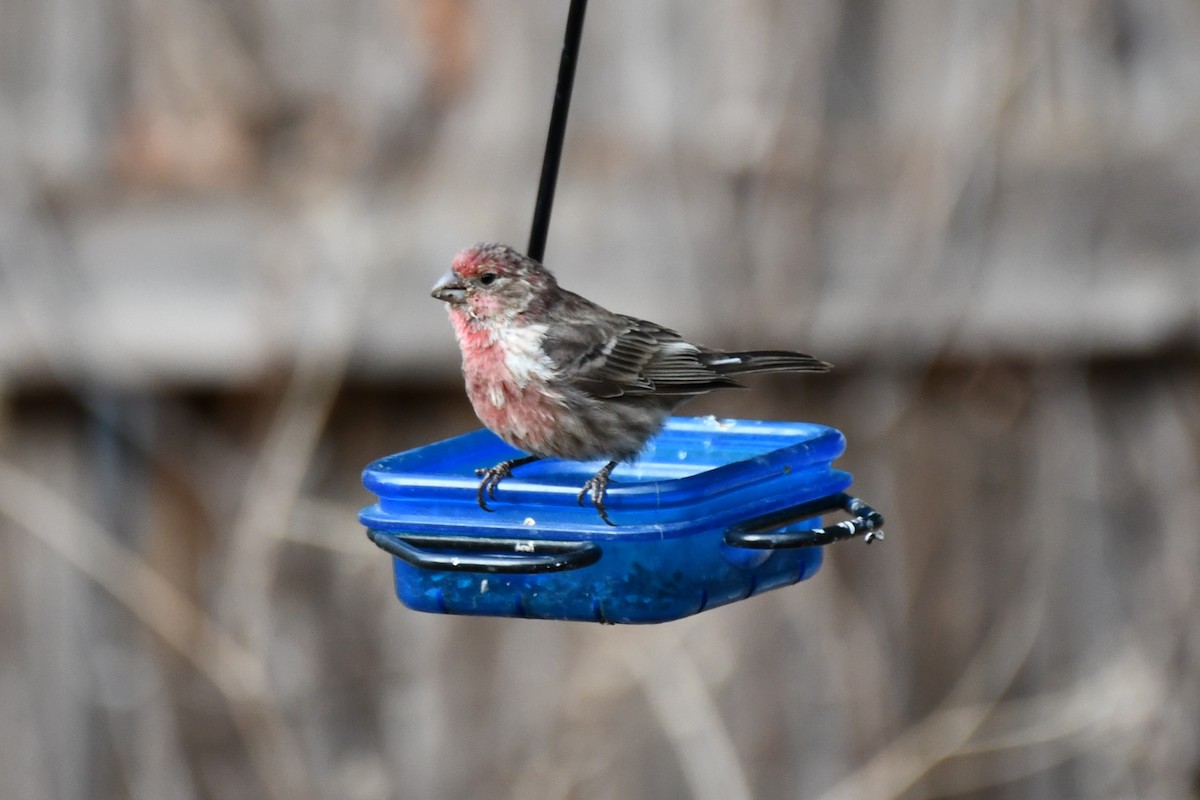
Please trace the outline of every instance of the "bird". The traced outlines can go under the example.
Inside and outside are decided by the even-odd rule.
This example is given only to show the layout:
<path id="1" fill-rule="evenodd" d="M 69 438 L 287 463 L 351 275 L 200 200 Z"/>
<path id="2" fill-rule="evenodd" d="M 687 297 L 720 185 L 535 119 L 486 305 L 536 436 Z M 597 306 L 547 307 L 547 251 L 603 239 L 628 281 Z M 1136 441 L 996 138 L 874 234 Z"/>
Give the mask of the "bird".
<path id="1" fill-rule="evenodd" d="M 694 397 L 725 388 L 742 388 L 735 376 L 759 373 L 825 373 L 832 365 L 807 354 L 782 350 L 723 351 L 694 343 L 666 326 L 609 310 L 563 287 L 543 264 L 502 243 L 480 243 L 457 254 L 447 272 L 435 283 L 430 296 L 445 303 L 461 353 L 466 393 L 479 420 L 502 440 L 526 454 L 478 471 L 477 505 L 489 512 L 499 484 L 518 467 L 546 458 L 580 461 L 606 460 L 605 465 L 583 485 L 576 498 L 580 507 L 589 496 L 602 521 L 614 527 L 604 502 L 612 471 L 621 463 L 634 461 L 676 408 Z"/>

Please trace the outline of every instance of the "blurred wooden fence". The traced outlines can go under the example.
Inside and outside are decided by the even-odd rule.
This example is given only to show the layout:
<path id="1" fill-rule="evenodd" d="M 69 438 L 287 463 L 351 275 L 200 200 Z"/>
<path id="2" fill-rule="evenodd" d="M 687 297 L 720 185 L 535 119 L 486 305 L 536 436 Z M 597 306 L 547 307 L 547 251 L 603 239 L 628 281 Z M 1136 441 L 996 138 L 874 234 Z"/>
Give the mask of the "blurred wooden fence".
<path id="1" fill-rule="evenodd" d="M 368 545 L 355 521 L 366 460 L 471 428 L 448 324 L 427 289 L 457 249 L 480 240 L 525 242 L 566 3 L 445 0 L 14 1 L 0 7 L 0 720 L 0 798 L 541 798 L 1184 797 L 1197 792 L 1200 743 L 1200 535 L 1200 9 L 1186 0 L 985 3 L 594 0 L 589 16 L 547 261 L 568 287 L 720 345 L 800 346 L 839 365 L 827 380 L 758 382 L 755 391 L 698 402 L 692 412 L 820 420 L 845 430 L 857 488 L 889 516 L 884 545 L 835 547 L 813 582 L 675 624 L 644 629 L 428 617 L 404 611 L 391 596 L 387 559 Z"/>

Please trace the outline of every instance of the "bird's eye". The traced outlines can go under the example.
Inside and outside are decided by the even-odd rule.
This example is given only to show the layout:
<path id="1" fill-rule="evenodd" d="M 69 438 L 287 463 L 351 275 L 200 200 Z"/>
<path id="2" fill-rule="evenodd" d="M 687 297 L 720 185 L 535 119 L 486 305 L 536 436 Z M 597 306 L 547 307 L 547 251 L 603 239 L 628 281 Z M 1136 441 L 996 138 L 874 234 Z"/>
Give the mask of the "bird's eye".
<path id="1" fill-rule="evenodd" d="M 486 286 L 494 283 L 498 276 L 494 273 L 486 273 L 480 277 L 480 283 Z"/>

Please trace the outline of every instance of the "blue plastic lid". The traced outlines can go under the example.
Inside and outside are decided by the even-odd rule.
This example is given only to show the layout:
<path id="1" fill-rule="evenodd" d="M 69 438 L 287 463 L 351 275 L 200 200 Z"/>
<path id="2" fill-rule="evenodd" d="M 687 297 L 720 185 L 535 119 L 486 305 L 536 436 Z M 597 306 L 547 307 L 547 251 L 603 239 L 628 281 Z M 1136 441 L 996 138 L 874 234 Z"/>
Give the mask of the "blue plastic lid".
<path id="1" fill-rule="evenodd" d="M 364 471 L 363 484 L 380 498 L 378 503 L 363 510 L 360 519 L 368 528 L 416 530 L 469 528 L 485 533 L 518 529 L 523 536 L 626 538 L 674 536 L 841 491 L 850 485 L 851 475 L 829 466 L 844 450 L 846 440 L 838 430 L 815 423 L 671 418 L 662 433 L 652 441 L 636 463 L 620 465 L 614 470 L 605 501 L 616 528 L 605 524 L 589 501 L 578 505 L 578 490 L 604 462 L 567 462 L 551 459 L 522 466 L 500 484 L 489 513 L 478 506 L 476 469 L 524 455 L 483 429 L 375 461 Z"/>

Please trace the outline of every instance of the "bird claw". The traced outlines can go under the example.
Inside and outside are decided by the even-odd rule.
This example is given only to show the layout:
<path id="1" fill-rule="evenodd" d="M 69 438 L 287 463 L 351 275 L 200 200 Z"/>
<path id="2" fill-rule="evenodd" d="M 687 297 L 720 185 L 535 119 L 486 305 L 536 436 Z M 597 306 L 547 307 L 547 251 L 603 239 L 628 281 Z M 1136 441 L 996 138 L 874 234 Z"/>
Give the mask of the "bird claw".
<path id="1" fill-rule="evenodd" d="M 577 496 L 577 503 L 582 507 L 586 496 L 590 496 L 601 518 L 607 525 L 616 527 L 609 517 L 604 502 L 606 492 L 610 479 L 610 473 L 618 462 L 609 463 L 591 478 L 586 481 Z"/>
<path id="2" fill-rule="evenodd" d="M 477 490 L 477 502 L 484 511 L 495 511 L 487 506 L 486 497 L 495 500 L 495 488 L 503 478 L 511 476 L 511 469 L 506 462 L 491 468 L 481 468 L 476 470 L 476 475 L 482 478 Z"/>
<path id="3" fill-rule="evenodd" d="M 522 458 L 506 460 L 490 468 L 480 468 L 475 470 L 475 474 L 482 479 L 479 484 L 477 491 L 477 502 L 484 511 L 492 512 L 495 510 L 488 507 L 486 499 L 496 500 L 496 489 L 500 481 L 507 477 L 511 477 L 513 468 L 538 460 L 538 456 L 527 456 Z"/>

